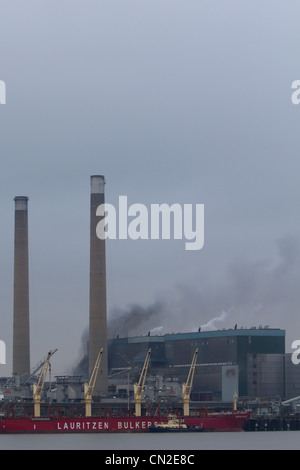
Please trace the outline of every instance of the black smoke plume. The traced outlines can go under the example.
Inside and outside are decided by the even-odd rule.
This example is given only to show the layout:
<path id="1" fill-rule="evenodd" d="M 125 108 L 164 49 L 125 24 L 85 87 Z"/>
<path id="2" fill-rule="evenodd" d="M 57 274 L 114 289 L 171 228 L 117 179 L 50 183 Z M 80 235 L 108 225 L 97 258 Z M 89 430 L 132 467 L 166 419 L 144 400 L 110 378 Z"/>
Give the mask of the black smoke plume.
<path id="1" fill-rule="evenodd" d="M 108 323 L 108 344 L 110 344 L 110 340 L 117 337 L 125 337 L 137 335 L 145 335 L 150 332 L 153 328 L 158 327 L 155 323 L 156 319 L 163 311 L 163 302 L 156 302 L 148 306 L 144 307 L 140 305 L 136 304 L 130 306 L 124 311 L 117 309 L 114 310 L 111 318 Z M 73 370 L 73 375 L 87 377 L 89 372 L 88 348 L 89 332 L 89 328 L 86 328 L 82 336 L 80 358 L 78 365 Z"/>

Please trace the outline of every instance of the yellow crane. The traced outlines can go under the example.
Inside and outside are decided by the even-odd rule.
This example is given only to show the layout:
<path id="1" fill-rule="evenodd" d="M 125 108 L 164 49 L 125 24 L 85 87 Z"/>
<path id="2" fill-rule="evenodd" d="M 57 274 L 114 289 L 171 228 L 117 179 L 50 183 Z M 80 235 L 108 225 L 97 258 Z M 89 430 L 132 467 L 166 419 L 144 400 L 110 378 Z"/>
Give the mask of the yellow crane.
<path id="1" fill-rule="evenodd" d="M 236 390 L 233 396 L 233 411 L 236 412 L 237 410 L 237 404 L 238 396 Z"/>
<path id="2" fill-rule="evenodd" d="M 34 412 L 34 417 L 38 418 L 39 416 L 40 418 L 40 409 L 41 397 L 46 377 L 50 362 L 50 359 L 52 355 L 52 350 L 50 350 L 44 363 L 38 382 L 33 384 L 33 390 Z"/>
<path id="3" fill-rule="evenodd" d="M 135 410 L 135 414 L 136 418 L 141 416 L 141 410 L 142 394 L 143 394 L 146 377 L 149 365 L 151 352 L 151 348 L 149 350 L 146 357 L 138 383 L 134 383 L 134 390 Z"/>
<path id="4" fill-rule="evenodd" d="M 184 410 L 184 416 L 189 416 L 189 412 L 190 396 L 192 388 L 195 370 L 196 362 L 197 361 L 198 349 L 196 349 L 194 353 L 187 380 L 182 386 L 182 394 Z"/>
<path id="5" fill-rule="evenodd" d="M 98 354 L 95 364 L 94 368 L 90 377 L 89 383 L 85 383 L 84 386 L 84 392 L 85 412 L 85 416 L 87 417 L 91 417 L 92 415 L 92 397 L 95 385 L 99 370 L 103 352 L 103 348 L 101 348 Z"/>

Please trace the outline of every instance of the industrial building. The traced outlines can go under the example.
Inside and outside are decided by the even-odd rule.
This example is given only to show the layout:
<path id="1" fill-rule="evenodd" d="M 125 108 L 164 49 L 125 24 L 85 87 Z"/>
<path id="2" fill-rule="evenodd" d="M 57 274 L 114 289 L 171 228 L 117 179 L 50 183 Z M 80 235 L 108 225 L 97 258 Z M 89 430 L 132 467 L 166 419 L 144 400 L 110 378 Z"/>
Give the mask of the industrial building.
<path id="1" fill-rule="evenodd" d="M 300 365 L 293 364 L 291 352 L 284 354 L 248 354 L 248 397 L 284 397 L 285 400 L 289 400 L 300 395 Z"/>
<path id="2" fill-rule="evenodd" d="M 285 354 L 285 330 L 266 328 L 262 328 L 232 329 L 202 332 L 168 334 L 160 336 L 148 336 L 128 338 L 116 338 L 112 340 L 109 349 L 109 367 L 112 382 L 115 373 L 136 368 L 143 363 L 147 351 L 151 348 L 151 355 L 150 370 L 152 375 L 161 375 L 167 378 L 176 377 L 181 382 L 185 382 L 195 349 L 199 351 L 197 360 L 192 397 L 196 400 L 212 400 L 219 401 L 231 399 L 235 390 L 241 396 L 248 396 L 249 390 L 249 369 L 252 365 L 248 358 L 260 354 L 269 356 Z M 283 375 L 278 374 L 281 384 L 283 381 Z"/>

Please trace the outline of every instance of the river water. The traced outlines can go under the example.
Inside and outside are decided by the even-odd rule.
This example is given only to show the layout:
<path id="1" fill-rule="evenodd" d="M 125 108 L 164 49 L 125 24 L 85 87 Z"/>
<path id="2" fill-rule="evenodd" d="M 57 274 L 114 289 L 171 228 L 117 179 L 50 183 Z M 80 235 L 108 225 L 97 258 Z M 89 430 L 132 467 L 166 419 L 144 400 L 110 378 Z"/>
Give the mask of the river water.
<path id="1" fill-rule="evenodd" d="M 300 431 L 287 431 L 283 432 L 242 432 L 232 433 L 228 432 L 222 433 L 221 432 L 186 434 L 182 433 L 174 434 L 122 434 L 102 433 L 97 434 L 31 435 L 0 435 L 0 450 L 100 450 L 115 451 L 119 450 L 123 451 L 154 450 L 162 451 L 197 450 L 300 450 Z"/>

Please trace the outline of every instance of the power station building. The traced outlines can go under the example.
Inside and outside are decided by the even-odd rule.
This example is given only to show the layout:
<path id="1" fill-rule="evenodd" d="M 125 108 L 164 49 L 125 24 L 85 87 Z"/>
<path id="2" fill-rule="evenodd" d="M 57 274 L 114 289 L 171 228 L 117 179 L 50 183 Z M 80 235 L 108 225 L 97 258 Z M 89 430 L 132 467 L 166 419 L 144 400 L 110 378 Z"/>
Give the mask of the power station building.
<path id="1" fill-rule="evenodd" d="M 250 329 L 230 329 L 213 331 L 171 334 L 159 336 L 148 336 L 128 338 L 116 338 L 112 340 L 109 350 L 109 368 L 113 380 L 114 374 L 143 363 L 148 350 L 151 349 L 151 363 L 150 368 L 151 374 L 178 378 L 179 382 L 185 382 L 195 349 L 198 349 L 198 353 L 192 398 L 196 400 L 227 400 L 232 397 L 232 390 L 237 392 L 241 396 L 247 396 L 253 388 L 252 377 L 249 376 L 249 371 L 253 364 L 253 357 L 260 355 L 265 355 L 269 358 L 275 355 L 280 356 L 285 354 L 285 331 L 280 329 L 262 328 L 254 328 Z M 283 379 L 281 375 L 279 383 L 281 384 Z"/>

